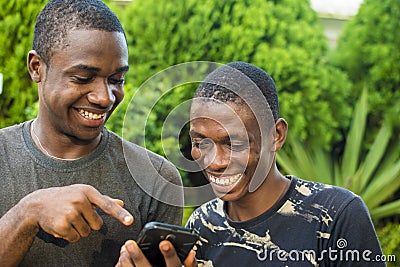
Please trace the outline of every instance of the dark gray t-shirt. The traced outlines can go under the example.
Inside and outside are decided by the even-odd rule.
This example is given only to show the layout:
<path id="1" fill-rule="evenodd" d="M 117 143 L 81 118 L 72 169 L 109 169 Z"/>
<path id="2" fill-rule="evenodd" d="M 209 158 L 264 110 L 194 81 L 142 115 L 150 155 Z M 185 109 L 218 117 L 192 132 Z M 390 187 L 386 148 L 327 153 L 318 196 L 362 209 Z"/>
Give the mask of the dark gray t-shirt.
<path id="1" fill-rule="evenodd" d="M 76 184 L 90 184 L 101 193 L 124 201 L 125 207 L 134 216 L 134 222 L 131 226 L 127 227 L 115 219 L 98 210 L 103 219 L 104 223 L 101 230 L 92 232 L 87 238 L 83 238 L 75 243 L 69 243 L 62 239 L 57 239 L 43 231 L 39 232 L 32 246 L 26 255 L 21 266 L 114 266 L 118 260 L 120 247 L 128 239 L 136 240 L 140 231 L 146 222 L 153 221 L 158 221 L 176 224 L 181 224 L 183 200 L 181 182 L 179 174 L 175 167 L 165 159 L 134 144 L 124 141 L 112 132 L 104 129 L 102 140 L 96 149 L 90 154 L 80 159 L 72 161 L 60 161 L 52 159 L 42 153 L 34 144 L 29 133 L 31 121 L 6 128 L 0 130 L 0 216 L 2 216 L 21 199 L 28 194 L 38 189 Z M 167 204 L 162 200 L 169 199 Z"/>
<path id="2" fill-rule="evenodd" d="M 197 230 L 201 236 L 201 241 L 197 247 L 196 257 L 199 263 L 206 267 L 235 266 L 269 266 L 292 267 L 306 266 L 310 267 L 323 266 L 385 266 L 385 262 L 381 261 L 382 252 L 367 209 L 360 197 L 345 189 L 337 187 L 304 180 L 292 176 L 288 176 L 291 180 L 291 185 L 285 196 L 266 212 L 250 220 L 242 222 L 237 222 L 230 220 L 226 213 L 225 204 L 222 200 L 216 199 L 204 204 L 193 213 L 186 226 Z"/>

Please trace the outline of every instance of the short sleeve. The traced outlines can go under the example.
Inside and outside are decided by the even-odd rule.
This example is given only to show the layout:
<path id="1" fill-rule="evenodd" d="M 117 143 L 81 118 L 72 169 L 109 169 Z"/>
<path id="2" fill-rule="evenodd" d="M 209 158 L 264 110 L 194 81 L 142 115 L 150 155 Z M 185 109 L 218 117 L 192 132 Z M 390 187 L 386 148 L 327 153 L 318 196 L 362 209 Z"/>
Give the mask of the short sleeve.
<path id="1" fill-rule="evenodd" d="M 366 206 L 360 197 L 356 196 L 340 211 L 338 213 L 329 239 L 328 246 L 324 248 L 323 266 L 386 266 L 385 262 L 380 261 L 382 255 L 382 251 L 371 219 L 368 210 Z"/>

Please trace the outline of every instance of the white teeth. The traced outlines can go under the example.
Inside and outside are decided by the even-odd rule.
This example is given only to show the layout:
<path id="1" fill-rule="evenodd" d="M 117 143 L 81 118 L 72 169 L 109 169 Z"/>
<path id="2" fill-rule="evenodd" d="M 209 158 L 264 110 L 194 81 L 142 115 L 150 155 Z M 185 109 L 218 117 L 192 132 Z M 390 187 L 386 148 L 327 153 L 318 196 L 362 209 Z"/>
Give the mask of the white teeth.
<path id="1" fill-rule="evenodd" d="M 233 184 L 239 180 L 242 176 L 242 174 L 237 174 L 232 176 L 216 177 L 210 174 L 209 173 L 209 177 L 210 181 L 218 185 L 224 186 L 228 186 Z"/>
<path id="2" fill-rule="evenodd" d="M 79 109 L 79 114 L 83 116 L 84 118 L 92 120 L 97 120 L 102 118 L 106 115 L 105 113 L 99 114 L 94 113 L 86 111 L 82 109 Z"/>

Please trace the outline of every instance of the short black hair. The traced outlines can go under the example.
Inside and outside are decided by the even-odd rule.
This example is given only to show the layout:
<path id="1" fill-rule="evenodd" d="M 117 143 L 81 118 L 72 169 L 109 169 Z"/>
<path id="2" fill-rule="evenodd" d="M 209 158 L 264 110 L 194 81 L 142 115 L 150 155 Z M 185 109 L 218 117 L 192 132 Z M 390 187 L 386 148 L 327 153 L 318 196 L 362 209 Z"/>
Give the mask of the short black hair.
<path id="1" fill-rule="evenodd" d="M 278 100 L 278 96 L 275 83 L 271 76 L 262 69 L 247 62 L 237 61 L 239 62 L 232 62 L 224 65 L 211 72 L 199 86 L 194 94 L 194 98 L 198 97 L 214 99 L 223 102 L 232 102 L 239 103 L 251 101 L 253 103 L 258 101 L 252 101 L 261 96 L 265 99 L 273 116 L 275 122 L 280 118 L 280 113 Z M 263 94 L 261 95 L 256 91 L 257 89 Z M 256 103 L 256 108 L 260 108 Z M 264 107 L 264 109 L 268 109 L 268 107 Z"/>
<path id="2" fill-rule="evenodd" d="M 51 0 L 44 7 L 37 17 L 34 30 L 34 36 L 32 48 L 40 55 L 46 64 L 49 64 L 55 48 L 61 50 L 67 46 L 66 40 L 68 32 L 72 30 L 100 30 L 110 32 L 120 32 L 126 35 L 119 20 L 116 16 L 102 1 L 96 0 Z"/>

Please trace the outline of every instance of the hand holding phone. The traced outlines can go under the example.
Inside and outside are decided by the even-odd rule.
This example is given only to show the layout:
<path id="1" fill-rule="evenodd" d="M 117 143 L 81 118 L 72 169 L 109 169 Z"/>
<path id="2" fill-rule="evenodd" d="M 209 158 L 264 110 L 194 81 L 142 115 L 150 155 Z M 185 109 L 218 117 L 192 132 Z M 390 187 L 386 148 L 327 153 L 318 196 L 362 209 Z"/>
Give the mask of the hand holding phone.
<path id="1" fill-rule="evenodd" d="M 150 222 L 145 225 L 142 231 L 139 236 L 138 240 L 138 244 L 143 253 L 151 264 L 158 267 L 165 267 L 165 262 L 164 257 L 159 249 L 159 243 L 164 240 L 170 241 L 173 245 L 182 263 L 183 263 L 188 254 L 198 240 L 199 236 L 194 230 L 188 229 L 181 226 L 172 225 L 164 223 L 156 222 Z"/>

